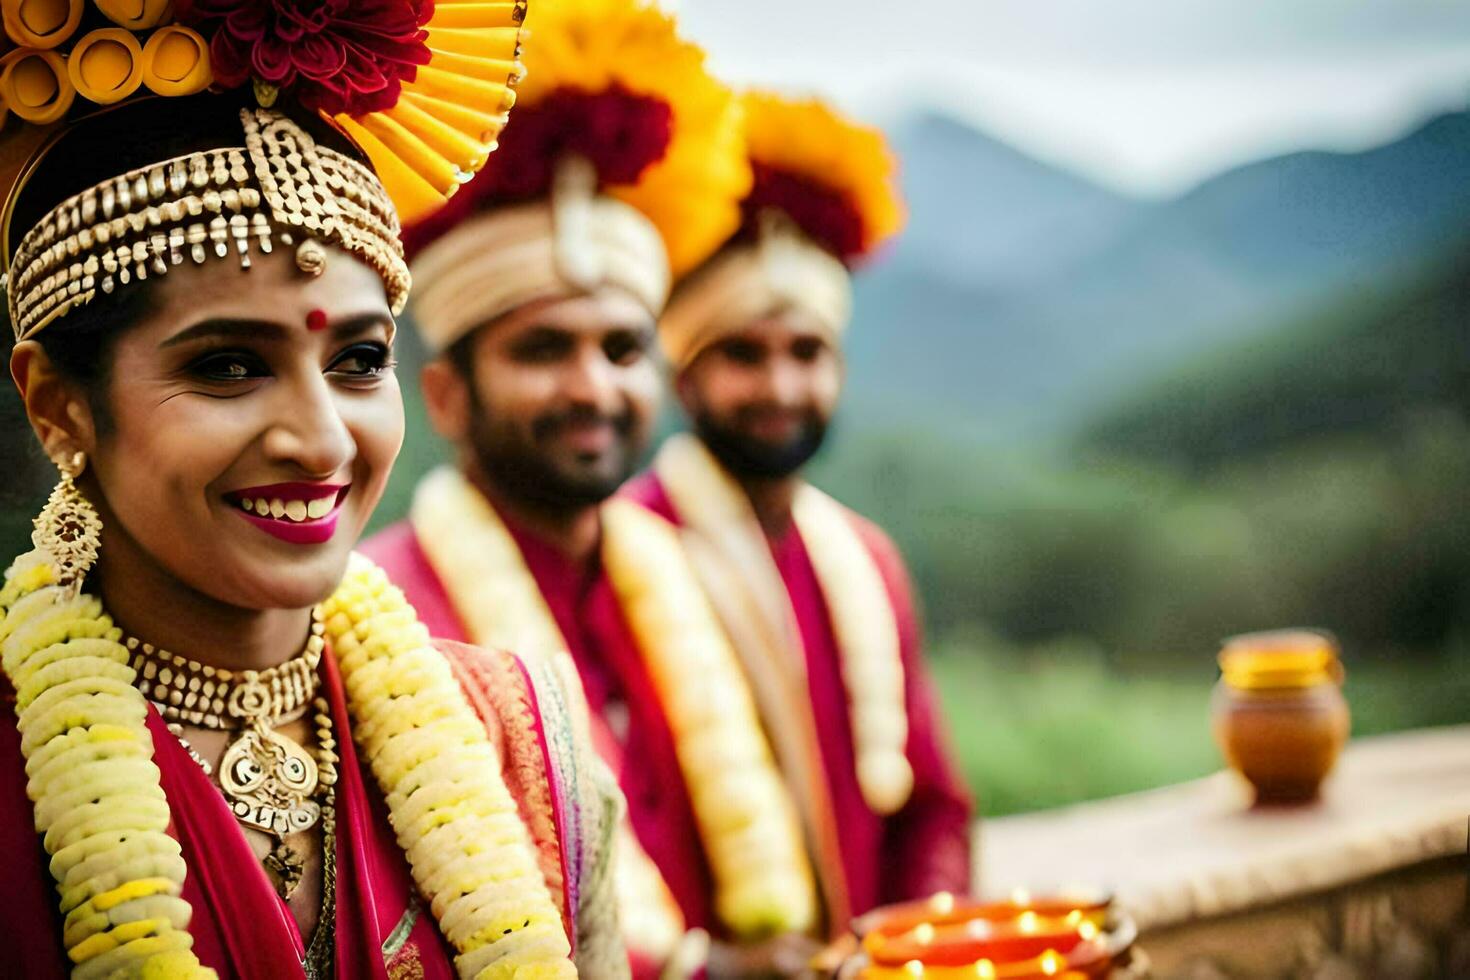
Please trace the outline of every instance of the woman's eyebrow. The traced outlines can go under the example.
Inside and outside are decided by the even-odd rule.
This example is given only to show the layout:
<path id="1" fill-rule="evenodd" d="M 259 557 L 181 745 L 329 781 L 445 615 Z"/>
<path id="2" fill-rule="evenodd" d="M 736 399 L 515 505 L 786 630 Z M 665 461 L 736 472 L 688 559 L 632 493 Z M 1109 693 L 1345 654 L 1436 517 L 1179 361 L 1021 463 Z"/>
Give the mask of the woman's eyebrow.
<path id="1" fill-rule="evenodd" d="M 277 321 L 245 318 L 210 318 L 182 330 L 161 342 L 160 348 L 168 348 L 203 339 L 223 338 L 260 340 L 278 342 L 290 337 L 294 329 Z M 384 327 L 392 335 L 393 321 L 386 313 L 370 312 L 350 316 L 331 324 L 331 334 L 334 338 L 360 334 L 374 327 Z"/>

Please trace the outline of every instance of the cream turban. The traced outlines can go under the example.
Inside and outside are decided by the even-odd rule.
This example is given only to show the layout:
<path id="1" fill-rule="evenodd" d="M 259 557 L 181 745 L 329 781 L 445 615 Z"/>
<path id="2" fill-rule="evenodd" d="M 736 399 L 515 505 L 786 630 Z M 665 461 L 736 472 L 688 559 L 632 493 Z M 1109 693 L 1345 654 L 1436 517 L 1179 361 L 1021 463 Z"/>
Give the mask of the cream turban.
<path id="1" fill-rule="evenodd" d="M 685 368 L 707 347 L 759 319 L 792 309 L 806 313 L 828 333 L 834 345 L 840 342 L 850 319 L 852 302 L 850 273 L 840 260 L 795 229 L 789 222 L 766 222 L 755 242 L 729 246 L 677 288 L 659 325 L 660 339 L 666 355 L 677 371 Z"/>
<path id="2" fill-rule="evenodd" d="M 429 350 L 439 353 L 473 330 L 527 304 L 544 299 L 573 296 L 608 284 L 628 291 L 657 318 L 669 296 L 670 274 L 663 240 L 654 225 L 640 211 L 613 198 L 592 194 L 583 173 L 560 179 L 550 199 L 497 208 L 472 216 L 428 246 L 412 264 L 414 320 Z"/>

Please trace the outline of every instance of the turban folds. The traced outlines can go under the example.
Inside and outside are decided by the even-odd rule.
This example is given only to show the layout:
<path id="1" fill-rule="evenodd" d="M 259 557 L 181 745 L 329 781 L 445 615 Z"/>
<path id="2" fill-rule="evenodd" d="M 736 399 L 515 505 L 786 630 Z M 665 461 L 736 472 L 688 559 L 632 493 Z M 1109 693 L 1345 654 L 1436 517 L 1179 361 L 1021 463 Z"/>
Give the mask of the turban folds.
<path id="1" fill-rule="evenodd" d="M 755 240 L 741 240 L 730 245 L 678 287 L 659 325 L 660 337 L 667 358 L 680 371 L 711 345 L 760 319 L 792 310 L 801 312 L 821 328 L 835 346 L 839 344 L 850 320 L 852 301 L 850 272 L 837 257 L 808 238 L 787 221 L 765 222 Z"/>
<path id="2" fill-rule="evenodd" d="M 670 273 L 663 240 L 652 222 L 634 207 L 594 192 L 587 180 L 591 175 L 575 161 L 566 161 L 550 198 L 475 213 L 426 247 L 414 261 L 415 321 L 427 346 L 437 354 L 477 328 L 527 304 L 546 299 L 565 298 L 609 286 L 627 291 L 657 318 L 668 296 Z"/>

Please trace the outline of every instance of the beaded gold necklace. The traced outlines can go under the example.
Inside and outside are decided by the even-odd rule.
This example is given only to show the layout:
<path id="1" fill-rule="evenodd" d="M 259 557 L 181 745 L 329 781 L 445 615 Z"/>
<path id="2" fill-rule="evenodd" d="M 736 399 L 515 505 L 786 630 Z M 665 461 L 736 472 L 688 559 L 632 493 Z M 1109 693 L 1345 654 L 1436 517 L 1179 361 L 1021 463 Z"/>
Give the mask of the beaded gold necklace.
<path id="1" fill-rule="evenodd" d="M 234 815 L 242 823 L 272 836 L 275 842 L 265 862 L 284 898 L 290 896 L 304 875 L 305 858 L 285 841 L 288 835 L 311 830 L 320 822 L 328 835 L 334 830 L 333 788 L 337 777 L 335 748 L 330 713 L 325 700 L 317 697 L 320 682 L 317 671 L 325 646 L 325 628 L 319 608 L 314 610 L 310 638 L 300 655 L 265 671 L 232 671 L 203 664 L 132 637 L 124 638 L 141 693 L 153 702 L 173 733 L 205 771 L 216 779 Z M 237 733 L 227 746 L 217 771 L 184 738 L 183 725 Z M 274 729 L 301 717 L 314 706 L 317 743 L 315 755 L 294 740 Z"/>

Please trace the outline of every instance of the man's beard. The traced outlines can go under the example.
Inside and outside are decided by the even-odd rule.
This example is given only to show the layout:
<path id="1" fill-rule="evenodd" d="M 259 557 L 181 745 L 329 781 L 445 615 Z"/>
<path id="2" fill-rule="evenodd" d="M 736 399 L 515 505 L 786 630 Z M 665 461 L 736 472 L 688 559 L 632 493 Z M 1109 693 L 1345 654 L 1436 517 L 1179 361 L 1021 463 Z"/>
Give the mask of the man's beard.
<path id="1" fill-rule="evenodd" d="M 481 406 L 474 406 L 470 435 L 477 462 L 484 477 L 504 494 L 543 510 L 558 512 L 574 511 L 600 504 L 612 496 L 632 474 L 638 456 L 633 437 L 634 422 L 630 413 L 609 417 L 593 412 L 575 410 L 546 414 L 532 422 L 530 443 L 492 423 Z M 605 421 L 612 425 L 619 438 L 617 447 L 612 451 L 620 456 L 613 472 L 598 471 L 593 464 L 583 468 L 556 465 L 549 453 L 538 448 L 560 428 L 569 424 L 590 421 Z"/>
<path id="2" fill-rule="evenodd" d="M 828 430 L 827 421 L 812 413 L 808 414 L 796 435 L 778 444 L 755 438 L 715 420 L 707 413 L 699 413 L 693 418 L 695 433 L 726 469 L 736 476 L 757 479 L 781 479 L 796 473 L 820 450 Z"/>

